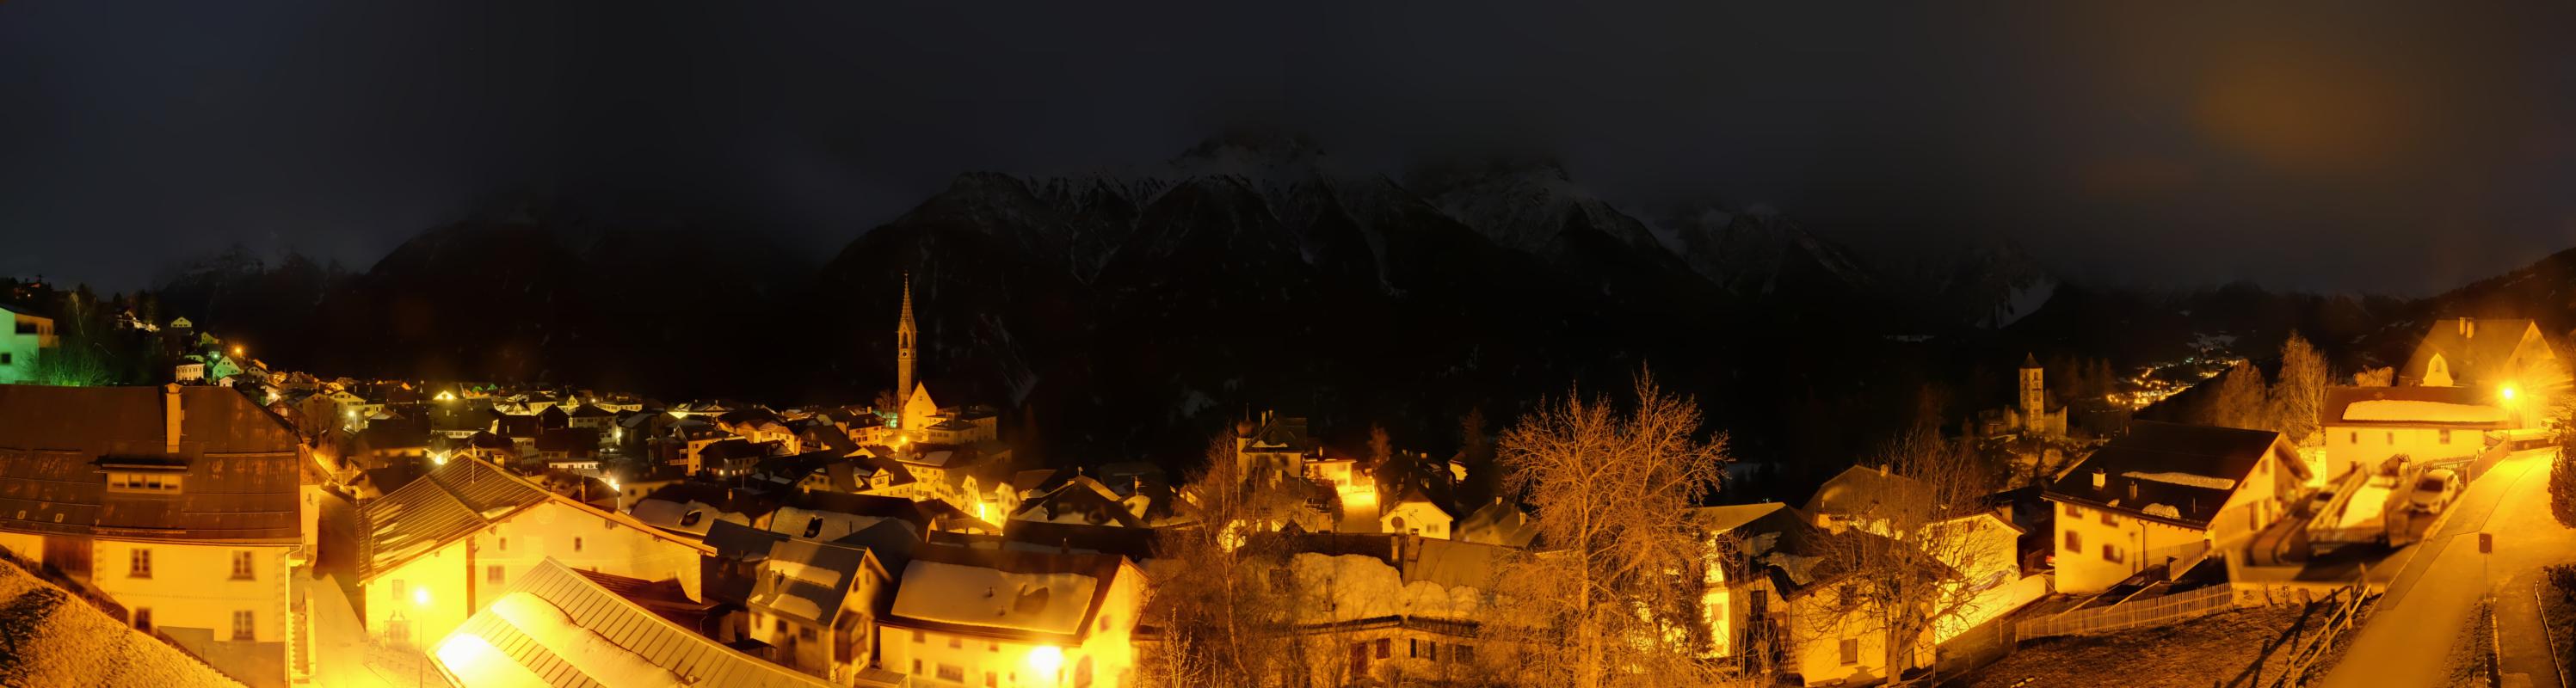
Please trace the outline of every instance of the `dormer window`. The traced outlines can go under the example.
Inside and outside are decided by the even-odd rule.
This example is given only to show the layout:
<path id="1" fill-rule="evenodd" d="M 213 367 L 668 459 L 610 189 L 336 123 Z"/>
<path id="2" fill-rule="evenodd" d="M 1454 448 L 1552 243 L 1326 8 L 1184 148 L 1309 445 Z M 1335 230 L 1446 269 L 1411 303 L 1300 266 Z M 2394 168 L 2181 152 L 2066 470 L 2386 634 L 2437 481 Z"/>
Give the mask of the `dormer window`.
<path id="1" fill-rule="evenodd" d="M 809 538 L 817 537 L 823 526 L 824 520 L 820 515 L 810 518 L 804 530 L 804 537 Z"/>
<path id="2" fill-rule="evenodd" d="M 121 492 L 155 494 L 175 494 L 181 491 L 182 473 L 167 471 L 109 471 L 107 485 L 111 492 Z"/>

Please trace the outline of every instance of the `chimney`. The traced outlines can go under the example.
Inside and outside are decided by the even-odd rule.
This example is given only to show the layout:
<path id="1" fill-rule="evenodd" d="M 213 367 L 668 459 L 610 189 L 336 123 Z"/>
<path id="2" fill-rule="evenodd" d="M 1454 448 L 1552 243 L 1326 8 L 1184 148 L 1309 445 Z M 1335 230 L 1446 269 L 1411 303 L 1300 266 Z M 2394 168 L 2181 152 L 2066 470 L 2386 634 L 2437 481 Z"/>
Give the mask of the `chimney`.
<path id="1" fill-rule="evenodd" d="M 179 386 L 175 384 L 164 385 L 165 453 L 174 455 L 179 454 L 184 415 L 184 405 Z"/>
<path id="2" fill-rule="evenodd" d="M 2127 483 L 2129 499 L 2133 502 L 2139 498 L 2137 493 L 2138 485 L 2137 480 L 2133 479 Z"/>
<path id="3" fill-rule="evenodd" d="M 2092 485 L 2095 490 L 2103 489 L 2106 485 L 2106 473 L 2101 469 L 2097 468 L 2092 473 Z"/>

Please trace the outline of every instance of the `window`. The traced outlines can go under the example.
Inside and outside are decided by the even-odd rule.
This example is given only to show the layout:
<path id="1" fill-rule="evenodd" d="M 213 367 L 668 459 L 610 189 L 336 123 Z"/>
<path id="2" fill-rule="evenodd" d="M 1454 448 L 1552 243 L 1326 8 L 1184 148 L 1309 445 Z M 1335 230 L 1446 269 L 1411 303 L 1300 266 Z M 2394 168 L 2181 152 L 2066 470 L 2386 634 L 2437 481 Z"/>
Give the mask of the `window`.
<path id="1" fill-rule="evenodd" d="M 487 583 L 497 586 L 504 584 L 505 578 L 505 574 L 502 566 L 498 565 L 491 565 L 486 567 L 487 579 Z"/>
<path id="2" fill-rule="evenodd" d="M 911 638 L 911 642 L 917 644 L 926 642 L 926 635 L 923 631 L 917 630 L 913 630 Z"/>
<path id="3" fill-rule="evenodd" d="M 177 474 L 166 474 L 158 472 L 109 472 L 106 485 L 113 492 L 173 493 L 181 489 L 181 476 Z"/>
<path id="4" fill-rule="evenodd" d="M 955 665 L 942 664 L 937 667 L 937 676 L 940 680 L 959 683 L 963 683 L 965 674 L 963 668 Z"/>
<path id="5" fill-rule="evenodd" d="M 1839 660 L 1841 665 L 1848 666 L 1859 664 L 1859 641 L 1855 639 L 1842 639 L 1839 644 Z"/>
<path id="6" fill-rule="evenodd" d="M 2438 443 L 2447 445 L 2452 443 L 2451 429 L 2440 429 L 2438 432 Z"/>
<path id="7" fill-rule="evenodd" d="M 501 552 L 508 552 L 508 538 L 504 536 L 497 539 L 497 550 Z"/>
<path id="8" fill-rule="evenodd" d="M 2081 518 L 2084 513 L 2081 507 L 2071 504 L 2064 504 L 2065 515 L 2070 518 Z"/>
<path id="9" fill-rule="evenodd" d="M 922 668 L 922 661 L 918 659 L 912 659 L 910 675 L 920 675 L 923 673 Z"/>
<path id="10" fill-rule="evenodd" d="M 691 510 L 684 514 L 679 523 L 682 527 L 691 527 L 697 524 L 703 516 L 702 510 Z"/>
<path id="11" fill-rule="evenodd" d="M 778 618 L 773 621 L 773 628 L 775 633 L 783 635 L 788 632 L 787 621 L 783 618 Z"/>
<path id="12" fill-rule="evenodd" d="M 1408 638 L 1408 651 L 1407 656 L 1410 658 L 1417 658 L 1421 657 L 1420 640 Z"/>
<path id="13" fill-rule="evenodd" d="M 1375 640 L 1374 649 L 1374 654 L 1375 658 L 1382 659 L 1390 658 L 1391 652 L 1391 639 L 1383 638 Z"/>
<path id="14" fill-rule="evenodd" d="M 824 519 L 819 516 L 810 518 L 804 529 L 804 537 L 811 538 L 817 537 L 824 523 Z"/>
<path id="15" fill-rule="evenodd" d="M 255 639 L 255 619 L 254 612 L 246 610 L 232 612 L 232 640 L 239 641 L 249 641 Z"/>
<path id="16" fill-rule="evenodd" d="M 2385 433 L 2385 443 L 2393 445 L 2395 443 L 2393 430 Z"/>
<path id="17" fill-rule="evenodd" d="M 799 629 L 798 638 L 803 641 L 810 642 L 817 640 L 817 633 L 813 627 L 807 626 Z"/>
<path id="18" fill-rule="evenodd" d="M 232 565 L 231 578 L 235 580 L 254 580 L 254 556 L 252 552 L 240 551 L 232 553 Z"/>
<path id="19" fill-rule="evenodd" d="M 131 551 L 130 560 L 129 577 L 147 579 L 152 578 L 152 567 L 151 550 L 143 548 L 137 548 Z"/>
<path id="20" fill-rule="evenodd" d="M 2358 443 L 2358 431 L 2350 431 L 2348 434 L 2348 442 L 2354 444 Z"/>
<path id="21" fill-rule="evenodd" d="M 984 686 L 987 688 L 996 688 L 998 685 L 998 675 L 990 671 L 984 672 Z"/>
<path id="22" fill-rule="evenodd" d="M 2106 562 L 2119 563 L 2123 561 L 2123 554 L 2117 546 L 2107 543 L 2102 546 L 2101 551 L 2102 557 Z"/>
<path id="23" fill-rule="evenodd" d="M 573 538 L 573 550 L 576 554 L 583 550 L 583 538 L 577 536 Z"/>
<path id="24" fill-rule="evenodd" d="M 2081 540 L 2078 532 L 2067 530 L 2064 536 L 2064 547 L 2067 551 L 2074 552 L 2080 552 L 2082 548 Z"/>
<path id="25" fill-rule="evenodd" d="M 948 640 L 947 644 L 949 648 L 956 649 L 962 648 L 962 637 L 951 636 Z"/>
<path id="26" fill-rule="evenodd" d="M 1473 646 L 1464 644 L 1453 644 L 1452 649 L 1452 657 L 1451 661 L 1457 663 L 1473 663 Z"/>
<path id="27" fill-rule="evenodd" d="M 133 626 L 138 630 L 149 632 L 153 630 L 152 613 L 151 608 L 136 608 L 134 611 Z"/>
<path id="28" fill-rule="evenodd" d="M 1439 660 L 1439 643 L 1435 640 L 1424 641 L 1426 655 L 1425 656 L 1429 661 L 1436 662 Z"/>
<path id="29" fill-rule="evenodd" d="M 993 652 L 997 653 L 999 650 L 999 646 L 998 642 L 988 642 L 988 652 Z"/>
<path id="30" fill-rule="evenodd" d="M 2105 525 L 2118 525 L 2118 521 L 2115 514 L 2107 510 L 2100 513 L 2100 522 Z"/>
<path id="31" fill-rule="evenodd" d="M 9 365 L 13 363 L 13 354 L 6 352 L 0 352 L 0 365 Z"/>

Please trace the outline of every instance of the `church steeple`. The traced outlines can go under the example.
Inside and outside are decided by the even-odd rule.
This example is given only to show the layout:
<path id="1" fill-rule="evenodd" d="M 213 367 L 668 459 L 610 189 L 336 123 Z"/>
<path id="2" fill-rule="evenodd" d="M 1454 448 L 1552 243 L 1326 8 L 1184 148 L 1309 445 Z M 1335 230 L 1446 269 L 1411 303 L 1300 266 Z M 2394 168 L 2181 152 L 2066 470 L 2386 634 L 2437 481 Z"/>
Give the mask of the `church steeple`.
<path id="1" fill-rule="evenodd" d="M 904 276 L 901 315 L 896 332 L 898 353 L 898 378 L 895 392 L 898 404 L 909 398 L 914 388 L 914 369 L 917 356 L 917 329 L 915 325 L 909 283 L 908 271 Z"/>

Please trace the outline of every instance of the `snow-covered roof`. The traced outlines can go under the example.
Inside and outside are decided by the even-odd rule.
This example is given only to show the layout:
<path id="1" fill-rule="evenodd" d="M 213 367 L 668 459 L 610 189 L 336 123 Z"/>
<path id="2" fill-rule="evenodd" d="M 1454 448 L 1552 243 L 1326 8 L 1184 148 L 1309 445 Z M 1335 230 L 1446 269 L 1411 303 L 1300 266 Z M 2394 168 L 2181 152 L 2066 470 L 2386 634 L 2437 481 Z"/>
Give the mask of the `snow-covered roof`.
<path id="1" fill-rule="evenodd" d="M 2341 419 L 2352 421 L 2419 421 L 2439 423 L 2489 423 L 2505 421 L 2511 417 L 2503 409 L 2491 406 L 2408 400 L 2367 400 L 2353 403 L 2346 407 Z"/>
<path id="2" fill-rule="evenodd" d="M 550 559 L 518 578 L 505 594 L 439 641 L 431 654 L 440 672 L 463 686 L 685 686 L 689 685 L 826 687 L 834 684 L 734 650 L 658 615 Z"/>
<path id="3" fill-rule="evenodd" d="M 1087 636 L 1121 575 L 1137 575 L 1125 558 L 1113 555 L 1063 554 L 926 545 L 918 549 L 904 570 L 889 620 L 892 624 L 1028 640 L 1076 642 Z M 1120 623 L 1132 623 L 1134 614 L 1129 609 Z"/>
<path id="4" fill-rule="evenodd" d="M 2407 386 L 2403 387 L 2338 387 L 2327 390 L 2321 415 L 2324 424 L 2331 426 L 2445 427 L 2475 429 L 2499 429 L 2515 425 L 2511 414 L 2500 405 L 2501 391 L 2494 388 L 2466 386 Z"/>

